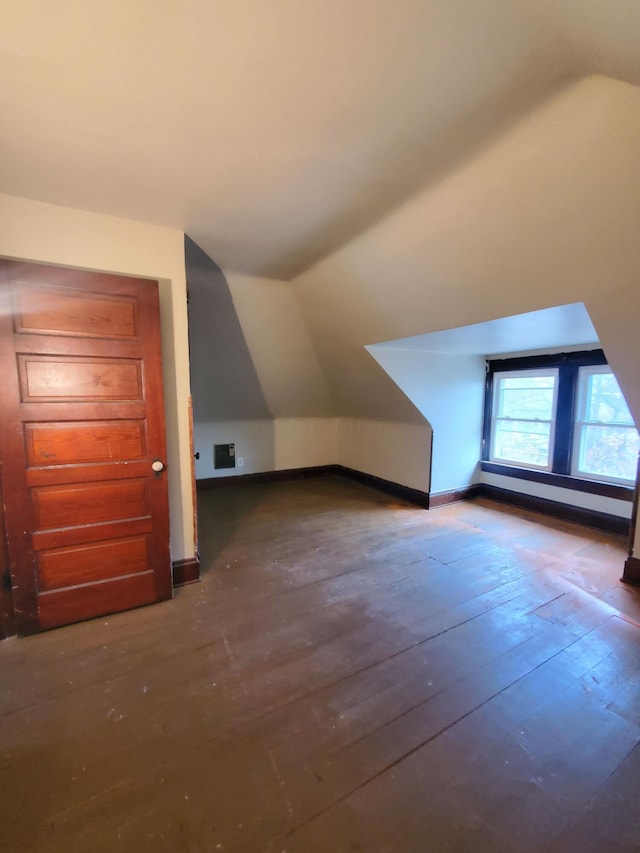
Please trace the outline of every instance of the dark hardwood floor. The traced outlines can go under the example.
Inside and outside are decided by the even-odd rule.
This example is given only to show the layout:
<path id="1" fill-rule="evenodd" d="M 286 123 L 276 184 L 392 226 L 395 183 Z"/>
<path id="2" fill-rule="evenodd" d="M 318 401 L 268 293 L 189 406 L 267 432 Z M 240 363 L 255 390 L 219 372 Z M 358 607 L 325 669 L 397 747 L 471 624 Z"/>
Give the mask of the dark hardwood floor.
<path id="1" fill-rule="evenodd" d="M 640 851 L 640 594 L 618 583 L 627 551 L 622 539 L 480 500 L 425 512 L 338 477 L 235 487 L 199 493 L 203 582 L 179 589 L 173 601 L 1 644 L 0 850 L 12 851 L 240 851 L 248 853 L 505 851 Z"/>

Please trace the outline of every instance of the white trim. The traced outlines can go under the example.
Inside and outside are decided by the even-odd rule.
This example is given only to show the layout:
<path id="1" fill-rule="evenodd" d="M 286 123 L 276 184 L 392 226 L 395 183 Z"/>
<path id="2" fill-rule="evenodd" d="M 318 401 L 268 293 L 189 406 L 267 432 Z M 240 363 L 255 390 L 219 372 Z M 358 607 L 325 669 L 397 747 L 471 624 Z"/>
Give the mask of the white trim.
<path id="1" fill-rule="evenodd" d="M 626 429 L 637 431 L 634 423 L 618 421 L 604 422 L 586 419 L 586 409 L 588 401 L 588 394 L 587 390 L 590 377 L 594 375 L 612 375 L 617 384 L 615 376 L 609 365 L 586 365 L 579 368 L 578 377 L 578 392 L 574 414 L 572 440 L 571 471 L 572 476 L 582 479 L 600 482 L 605 482 L 629 485 L 635 483 L 635 467 L 633 476 L 629 479 L 592 473 L 583 470 L 579 468 L 584 429 L 593 426 L 605 428 Z"/>
<path id="2" fill-rule="evenodd" d="M 523 468 L 529 468 L 535 470 L 552 471 L 554 446 L 559 378 L 559 368 L 554 366 L 549 368 L 531 368 L 508 371 L 501 371 L 493 373 L 492 407 L 490 433 L 490 444 L 489 461 L 501 464 L 511 464 Z M 521 378 L 554 377 L 551 419 L 531 418 L 508 418 L 497 414 L 498 407 L 501 400 L 500 384 L 503 379 L 514 379 Z M 494 455 L 494 447 L 496 436 L 496 424 L 500 421 L 547 424 L 549 425 L 549 435 L 548 460 L 546 465 L 538 465 L 500 456 Z"/>

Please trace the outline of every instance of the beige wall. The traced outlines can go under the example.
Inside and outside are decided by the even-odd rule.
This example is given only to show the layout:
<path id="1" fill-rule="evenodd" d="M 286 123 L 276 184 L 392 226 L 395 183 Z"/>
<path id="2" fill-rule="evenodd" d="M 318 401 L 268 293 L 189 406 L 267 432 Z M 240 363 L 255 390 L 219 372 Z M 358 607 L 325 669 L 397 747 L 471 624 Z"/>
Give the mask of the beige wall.
<path id="1" fill-rule="evenodd" d="M 339 456 L 339 441 L 340 419 L 333 417 L 319 417 L 317 418 L 278 418 L 274 420 L 275 440 L 275 470 L 280 470 L 336 464 Z"/>
<path id="2" fill-rule="evenodd" d="M 246 391 L 252 380 L 245 366 L 236 364 L 240 359 L 239 346 L 230 346 L 227 353 L 218 352 L 211 341 L 211 355 L 224 369 L 216 384 L 210 382 L 213 398 L 205 404 L 195 396 L 209 393 L 206 380 L 194 385 L 194 407 L 196 412 L 206 409 L 209 413 L 207 420 L 197 417 L 194 426 L 195 448 L 202 456 L 196 463 L 197 479 L 232 476 L 261 472 L 333 464 L 337 463 L 339 421 L 334 415 L 335 407 L 290 282 L 229 273 L 223 275 L 224 282 L 209 280 L 209 291 L 224 284 L 232 295 L 234 316 L 230 317 L 223 303 L 211 304 L 209 311 L 225 311 L 224 318 L 198 318 L 197 328 L 192 323 L 192 354 L 197 355 L 200 343 L 194 334 L 221 336 L 220 321 L 227 326 L 233 321 L 240 324 L 243 345 L 248 349 L 258 382 L 264 410 L 253 417 L 230 417 L 223 397 L 229 390 L 224 387 L 224 377 Z M 213 447 L 214 443 L 235 443 L 237 461 L 242 460 L 234 469 L 213 469 Z M 194 363 L 193 368 L 205 377 L 216 365 Z"/>
<path id="3" fill-rule="evenodd" d="M 141 223 L 7 196 L 0 194 L 0 255 L 16 259 L 72 266 L 88 269 L 158 279 L 159 285 L 162 330 L 163 364 L 167 439 L 172 559 L 185 559 L 194 556 L 190 450 L 188 413 L 189 372 L 183 232 Z"/>
<path id="4" fill-rule="evenodd" d="M 200 458 L 196 462 L 196 476 L 197 480 L 257 473 L 276 470 L 276 447 L 274 419 L 266 418 L 219 420 L 221 421 L 194 422 L 194 450 L 200 453 Z M 215 469 L 214 464 L 214 444 L 235 444 L 236 467 Z"/>
<path id="5" fill-rule="evenodd" d="M 239 320 L 256 370 L 267 405 L 274 417 L 325 417 L 335 414 L 335 406 L 292 286 L 289 282 L 232 273 L 225 273 Z"/>
<path id="6" fill-rule="evenodd" d="M 425 492 L 429 491 L 431 436 L 431 430 L 428 424 L 405 424 L 399 422 L 345 417 L 340 419 L 339 436 L 339 463 L 350 468 Z"/>
<path id="7" fill-rule="evenodd" d="M 332 417 L 313 418 L 258 418 L 251 420 L 229 420 L 194 424 L 194 446 L 200 453 L 200 459 L 196 461 L 197 480 L 265 472 L 336 464 L 339 456 L 339 443 L 340 419 Z M 236 467 L 231 469 L 213 469 L 213 445 L 218 443 L 234 443 L 236 453 Z"/>
<path id="8" fill-rule="evenodd" d="M 640 216 L 640 171 L 637 167 L 637 152 L 640 147 L 640 87 L 596 77 L 572 84 L 440 182 L 421 191 L 379 223 L 293 281 L 313 341 L 334 394 L 357 387 L 347 367 L 349 353 L 368 345 L 578 301 L 636 282 L 640 265 L 640 241 L 635 237 Z M 361 386 L 353 405 L 365 405 L 368 386 Z M 387 392 L 380 384 L 379 394 L 383 402 Z M 365 364 L 362 360 L 357 369 L 364 375 Z"/>
<path id="9" fill-rule="evenodd" d="M 364 349 L 349 353 L 342 363 L 342 372 L 353 376 L 364 385 L 360 392 L 372 390 L 365 413 L 358 418 L 350 416 L 348 399 L 336 402 L 313 343 L 294 288 L 290 282 L 230 273 L 225 273 L 244 335 L 256 369 L 265 400 L 274 417 L 274 462 L 272 468 L 277 470 L 339 463 L 351 468 L 425 491 L 428 487 L 431 429 L 404 395 Z M 394 402 L 394 413 L 387 419 L 377 417 L 377 385 L 388 386 L 387 393 Z M 249 473 L 253 470 L 270 470 L 268 466 L 256 469 L 248 468 L 246 458 L 244 468 L 234 473 Z M 331 315 L 339 315 L 342 306 L 337 302 L 329 308 Z M 321 345 L 331 347 L 331 333 L 328 329 Z M 367 374 L 363 377 L 359 365 L 365 363 Z M 219 434 L 227 426 L 220 424 L 215 427 Z M 251 426 L 244 425 L 243 430 L 251 431 Z M 263 448 L 263 464 L 267 450 Z M 370 376 L 373 384 L 366 384 Z"/>
<path id="10" fill-rule="evenodd" d="M 640 275 L 640 173 L 637 153 L 640 148 L 640 87 L 595 75 L 567 85 L 437 182 L 423 187 L 375 225 L 295 279 L 293 283 L 318 356 L 341 414 L 386 422 L 419 423 L 408 401 L 366 352 L 365 346 L 583 300 L 589 309 L 599 300 L 600 312 L 591 316 L 636 417 L 640 414 L 640 375 L 635 369 L 636 311 L 616 295 L 621 287 L 633 293 Z M 421 465 L 420 439 L 410 452 L 404 444 L 398 457 L 388 457 L 389 479 L 407 484 L 407 456 L 413 456 L 413 465 Z M 397 428 L 397 440 L 389 443 L 401 448 L 401 429 Z"/>
<path id="11" fill-rule="evenodd" d="M 479 356 L 436 353 L 411 350 L 389 346 L 370 346 L 369 351 L 410 399 L 428 422 L 432 433 L 431 454 L 431 477 L 430 492 L 435 494 L 467 489 L 477 478 L 482 436 L 482 420 L 484 399 L 485 361 Z"/>

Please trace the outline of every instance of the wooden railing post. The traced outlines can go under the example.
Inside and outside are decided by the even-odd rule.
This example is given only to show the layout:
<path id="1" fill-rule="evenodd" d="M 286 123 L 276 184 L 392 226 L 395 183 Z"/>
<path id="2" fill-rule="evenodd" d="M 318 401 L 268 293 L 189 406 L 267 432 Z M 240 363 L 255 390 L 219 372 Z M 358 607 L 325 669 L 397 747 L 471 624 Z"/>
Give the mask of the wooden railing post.
<path id="1" fill-rule="evenodd" d="M 639 453 L 631 517 L 630 524 L 628 552 L 628 556 L 625 562 L 622 580 L 624 582 L 636 585 L 640 585 L 640 559 L 634 556 L 635 537 L 638 515 L 638 510 L 640 483 L 640 453 Z"/>

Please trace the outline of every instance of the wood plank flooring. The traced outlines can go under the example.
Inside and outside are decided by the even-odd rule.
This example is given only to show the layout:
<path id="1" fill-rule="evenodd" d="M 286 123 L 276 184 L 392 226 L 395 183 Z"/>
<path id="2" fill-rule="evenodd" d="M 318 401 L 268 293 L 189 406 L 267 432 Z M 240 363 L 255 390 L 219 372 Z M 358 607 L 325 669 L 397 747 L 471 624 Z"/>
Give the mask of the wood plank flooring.
<path id="1" fill-rule="evenodd" d="M 203 582 L 179 590 L 173 601 L 1 644 L 0 847 L 1 851 L 235 851 L 246 853 L 509 851 L 640 851 L 640 593 L 618 583 L 626 554 L 623 539 L 479 500 L 424 512 L 337 476 L 268 485 L 235 486 L 198 494 Z"/>

